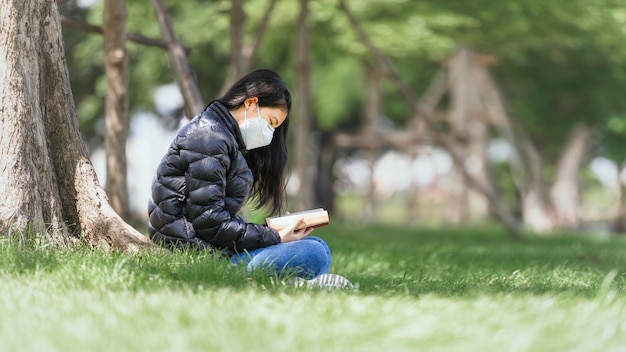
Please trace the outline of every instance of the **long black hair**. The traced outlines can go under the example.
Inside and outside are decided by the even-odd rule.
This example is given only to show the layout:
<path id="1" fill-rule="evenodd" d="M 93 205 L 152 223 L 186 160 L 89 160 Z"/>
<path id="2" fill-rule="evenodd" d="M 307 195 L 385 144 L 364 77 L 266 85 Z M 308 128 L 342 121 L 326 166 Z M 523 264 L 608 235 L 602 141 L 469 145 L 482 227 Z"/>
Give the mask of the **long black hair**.
<path id="1" fill-rule="evenodd" d="M 289 115 L 291 108 L 291 95 L 284 82 L 278 74 L 270 70 L 262 69 L 247 74 L 234 84 L 218 101 L 225 105 L 229 110 L 233 110 L 244 104 L 245 99 L 252 97 L 257 97 L 259 106 L 278 107 L 285 109 L 287 117 L 281 125 L 275 129 L 271 143 L 267 146 L 249 150 L 244 156 L 252 172 L 254 179 L 251 196 L 256 202 L 256 209 L 267 208 L 274 214 L 282 212 L 286 186 L 287 150 L 287 133 L 289 125 Z"/>

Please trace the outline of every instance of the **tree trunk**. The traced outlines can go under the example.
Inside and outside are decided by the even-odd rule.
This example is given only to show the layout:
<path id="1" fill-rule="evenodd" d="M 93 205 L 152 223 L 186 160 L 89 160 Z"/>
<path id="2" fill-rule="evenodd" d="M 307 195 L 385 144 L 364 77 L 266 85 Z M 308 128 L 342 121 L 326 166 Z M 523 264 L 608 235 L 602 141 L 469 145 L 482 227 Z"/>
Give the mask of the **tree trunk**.
<path id="1" fill-rule="evenodd" d="M 549 231 L 554 228 L 554 220 L 549 201 L 547 198 L 547 190 L 541 172 L 541 159 L 538 152 L 534 147 L 530 147 L 530 142 L 526 141 L 524 148 L 515 152 L 525 155 L 526 161 L 525 177 L 528 182 L 521 190 L 522 210 L 523 221 L 525 225 L 534 231 L 541 233 Z"/>
<path id="2" fill-rule="evenodd" d="M 248 45 L 244 44 L 245 35 L 246 15 L 244 11 L 242 1 L 240 0 L 232 0 L 230 12 L 230 38 L 231 42 L 230 53 L 230 59 L 228 72 L 219 94 L 221 96 L 242 76 L 250 69 L 256 53 L 267 28 L 277 0 L 271 0 L 259 24 L 254 31 L 254 36 L 252 42 Z"/>
<path id="3" fill-rule="evenodd" d="M 615 182 L 615 195 L 613 208 L 612 213 L 612 230 L 614 233 L 621 234 L 626 233 L 626 213 L 624 205 L 624 200 L 623 193 L 624 188 L 622 179 L 623 175 L 623 166 L 616 162 L 617 170 Z"/>
<path id="4" fill-rule="evenodd" d="M 163 39 L 168 45 L 168 52 L 171 67 L 184 100 L 184 106 L 185 114 L 189 120 L 198 114 L 204 109 L 205 105 L 194 77 L 189 66 L 186 52 L 174 32 L 168 11 L 163 0 L 152 0 Z"/>
<path id="5" fill-rule="evenodd" d="M 579 177 L 580 172 L 586 157 L 591 136 L 591 130 L 586 126 L 580 125 L 574 127 L 558 163 L 556 175 L 551 191 L 551 198 L 555 211 L 555 215 L 558 226 L 562 228 L 577 229 L 580 224 L 579 210 L 580 200 Z"/>
<path id="6" fill-rule="evenodd" d="M 469 124 L 471 104 L 474 99 L 471 95 L 475 95 L 475 91 L 471 86 L 470 78 L 471 72 L 469 69 L 469 53 L 465 50 L 458 50 L 449 61 L 449 73 L 450 105 L 449 120 L 454 131 L 458 134 L 466 133 Z M 452 181 L 448 191 L 448 202 L 445 215 L 447 223 L 458 224 L 466 221 L 468 213 L 468 197 L 467 186 L 463 181 L 463 176 L 458 169 L 453 169 L 451 172 Z M 467 161 L 467 149 L 464 148 L 459 152 L 463 154 L 463 159 Z M 462 168 L 466 165 L 456 165 Z"/>
<path id="7" fill-rule="evenodd" d="M 355 31 L 360 41 L 364 44 L 380 66 L 382 72 L 386 74 L 394 83 L 402 96 L 414 110 L 414 114 L 419 116 L 429 128 L 435 142 L 449 153 L 453 162 L 462 172 L 463 177 L 465 181 L 479 192 L 484 195 L 498 220 L 504 225 L 511 236 L 515 238 L 521 238 L 521 234 L 519 230 L 517 222 L 508 210 L 503 206 L 498 197 L 484 180 L 479 179 L 474 176 L 463 166 L 464 162 L 463 156 L 455 149 L 456 145 L 450 136 L 442 133 L 437 129 L 437 124 L 431 112 L 421 104 L 408 84 L 398 73 L 387 57 L 377 48 L 373 45 L 355 17 L 347 7 L 345 0 L 339 0 L 339 8 L 345 13 L 352 27 Z"/>
<path id="8" fill-rule="evenodd" d="M 61 14 L 60 16 L 61 22 L 64 28 L 70 28 L 82 31 L 88 33 L 103 34 L 104 30 L 102 26 L 96 26 L 77 19 L 65 16 Z M 125 35 L 125 39 L 142 45 L 155 47 L 167 50 L 169 46 L 164 41 L 147 37 L 134 33 L 127 33 Z M 190 48 L 184 48 L 184 53 L 189 54 L 191 50 Z"/>
<path id="9" fill-rule="evenodd" d="M 222 95 L 241 77 L 244 63 L 243 48 L 246 17 L 243 7 L 242 0 L 231 0 L 230 17 L 230 57 L 227 76 L 220 93 Z"/>
<path id="10" fill-rule="evenodd" d="M 487 139 L 487 129 L 484 109 L 479 94 L 480 90 L 478 70 L 485 70 L 478 61 L 475 54 L 464 48 L 460 48 L 449 61 L 451 104 L 450 119 L 457 134 L 467 137 L 467 144 L 463 146 L 463 150 L 458 152 L 464 155 L 464 166 L 474 177 L 485 180 L 485 185 L 495 192 L 487 169 L 486 151 Z M 453 183 L 458 187 L 452 191 L 453 203 L 447 208 L 453 211 L 450 220 L 458 223 L 466 221 L 471 215 L 484 218 L 488 216 L 488 210 L 486 198 L 482 195 L 471 191 L 457 171 L 456 177 L 458 181 Z"/>
<path id="11" fill-rule="evenodd" d="M 300 190 L 297 197 L 296 202 L 298 210 L 303 210 L 311 207 L 311 198 L 312 184 L 309 171 L 311 163 L 313 159 L 309 152 L 310 150 L 309 142 L 311 131 L 310 96 L 310 90 L 309 86 L 310 78 L 309 43 L 309 36 L 307 23 L 308 17 L 308 0 L 300 0 L 300 12 L 298 20 L 296 38 L 296 75 L 297 79 L 296 88 L 296 95 L 298 98 L 296 106 L 296 118 L 293 120 L 296 128 L 295 138 L 296 172 L 299 178 Z"/>
<path id="12" fill-rule="evenodd" d="M 547 194 L 541 173 L 541 159 L 535 147 L 523 131 L 507 113 L 504 102 L 496 85 L 485 67 L 476 72 L 480 88 L 480 96 L 489 118 L 490 122 L 500 134 L 504 138 L 508 141 L 515 152 L 510 161 L 512 178 L 520 193 L 521 206 L 524 225 L 535 231 L 546 231 L 553 228 L 553 220 L 550 214 L 550 209 L 546 195 Z"/>
<path id="13" fill-rule="evenodd" d="M 105 135 L 104 142 L 106 154 L 106 190 L 112 207 L 124 220 L 130 217 L 128 196 L 127 175 L 126 144 L 128 133 L 128 57 L 125 45 L 125 31 L 126 13 L 124 0 L 105 0 L 104 5 L 103 24 L 104 34 L 105 68 L 107 84 L 107 91 L 105 109 Z"/>
<path id="14" fill-rule="evenodd" d="M 242 52 L 243 59 L 242 72 L 244 73 L 249 70 L 259 46 L 267 28 L 277 0 L 271 0 L 268 6 L 260 23 L 256 28 L 252 42 L 247 46 L 244 45 Z"/>
<path id="15" fill-rule="evenodd" d="M 333 143 L 333 137 L 332 133 L 322 132 L 319 137 L 317 143 L 318 149 L 315 183 L 314 201 L 316 205 L 324 208 L 331 214 L 333 214 L 335 207 L 335 194 L 334 187 L 335 179 L 333 169 L 336 159 L 336 149 Z"/>
<path id="16" fill-rule="evenodd" d="M 61 33 L 61 27 L 56 0 L 0 0 L 0 80 L 0 198 L 0 224 L 4 229 L 0 233 L 3 237 L 12 235 L 6 229 L 11 228 L 23 231 L 30 237 L 49 235 L 58 240 L 75 239 L 79 236 L 92 244 L 114 249 L 131 250 L 153 246 L 148 239 L 123 221 L 110 206 L 106 195 L 99 184 L 79 129 L 74 102 L 71 92 Z"/>

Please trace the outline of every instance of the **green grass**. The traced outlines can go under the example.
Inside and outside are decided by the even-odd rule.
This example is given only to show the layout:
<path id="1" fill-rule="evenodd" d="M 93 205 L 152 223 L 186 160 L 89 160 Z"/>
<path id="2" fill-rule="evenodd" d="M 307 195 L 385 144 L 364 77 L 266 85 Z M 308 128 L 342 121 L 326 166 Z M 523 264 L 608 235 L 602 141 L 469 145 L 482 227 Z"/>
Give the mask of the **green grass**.
<path id="1" fill-rule="evenodd" d="M 548 237 L 529 236 L 523 241 L 513 241 L 499 228 L 444 229 L 334 223 L 314 233 L 326 239 L 334 254 L 332 271 L 348 277 L 358 288 L 352 291 L 325 291 L 296 288 L 259 273 L 247 275 L 244 270 L 207 255 L 186 253 L 128 255 L 84 248 L 58 249 L 42 245 L 2 242 L 0 248 L 0 339 L 3 351 L 388 351 L 617 351 L 626 346 L 626 238 L 559 235 Z"/>

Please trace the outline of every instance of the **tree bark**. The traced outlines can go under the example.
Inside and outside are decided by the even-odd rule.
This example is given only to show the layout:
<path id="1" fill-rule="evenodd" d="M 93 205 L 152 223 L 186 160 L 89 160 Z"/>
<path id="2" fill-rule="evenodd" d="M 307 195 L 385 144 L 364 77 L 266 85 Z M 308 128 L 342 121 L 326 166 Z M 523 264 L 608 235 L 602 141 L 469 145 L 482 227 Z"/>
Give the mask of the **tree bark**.
<path id="1" fill-rule="evenodd" d="M 130 215 L 128 196 L 127 173 L 126 144 L 128 133 L 128 112 L 129 108 L 128 89 L 128 57 L 125 45 L 125 33 L 126 13 L 124 0 L 105 0 L 104 5 L 103 24 L 104 34 L 105 68 L 107 87 L 105 110 L 105 130 L 104 143 L 106 155 L 106 191 L 113 209 L 124 219 L 129 219 Z"/>
<path id="2" fill-rule="evenodd" d="M 55 0 L 0 0 L 0 22 L 2 26 L 0 33 L 0 198 L 0 214 L 1 236 L 10 236 L 15 233 L 5 229 L 12 228 L 34 237 L 51 237 L 60 242 L 81 237 L 91 244 L 106 248 L 132 251 L 153 246 L 147 238 L 127 224 L 112 210 L 105 193 L 99 184 L 78 126 L 78 121 L 69 81 L 57 5 Z"/>
<path id="3" fill-rule="evenodd" d="M 242 0 L 231 0 L 229 34 L 230 32 L 230 57 L 226 79 L 219 94 L 223 95 L 230 86 L 236 82 L 242 75 L 244 60 L 243 51 L 244 39 L 246 16 L 243 7 Z"/>
<path id="4" fill-rule="evenodd" d="M 198 114 L 204 109 L 205 105 L 190 67 L 188 61 L 184 48 L 183 48 L 173 30 L 169 14 L 163 0 L 152 0 L 159 24 L 163 40 L 167 43 L 170 62 L 175 78 L 184 100 L 184 106 L 185 114 L 189 120 Z"/>
<path id="5" fill-rule="evenodd" d="M 254 59 L 256 53 L 267 28 L 277 0 L 271 0 L 265 12 L 261 21 L 257 27 L 254 33 L 254 37 L 250 45 L 243 47 L 242 52 L 243 59 L 242 64 L 242 72 L 248 71 Z"/>
<path id="6" fill-rule="evenodd" d="M 624 205 L 624 188 L 622 180 L 623 174 L 623 166 L 618 163 L 616 163 L 617 170 L 615 182 L 615 190 L 614 203 L 612 211 L 612 230 L 614 233 L 621 234 L 626 233 L 626 211 Z"/>
<path id="7" fill-rule="evenodd" d="M 487 147 L 487 123 L 484 117 L 486 113 L 480 97 L 480 89 L 478 72 L 485 69 L 476 54 L 465 48 L 460 47 L 448 62 L 449 69 L 451 102 L 450 119 L 453 127 L 457 130 L 457 134 L 467 136 L 467 142 L 459 152 L 464 156 L 464 166 L 475 177 L 485 181 L 485 186 L 490 188 L 490 192 L 495 193 L 487 167 L 486 151 Z M 452 212 L 451 217 L 452 222 L 462 223 L 472 216 L 483 218 L 487 217 L 489 212 L 486 199 L 482 194 L 474 192 L 463 181 L 462 175 L 454 175 L 459 178 L 459 182 L 454 182 L 457 186 L 452 195 L 453 202 L 448 208 Z"/>
<path id="8" fill-rule="evenodd" d="M 218 95 L 223 95 L 235 82 L 249 70 L 256 54 L 259 46 L 267 28 L 277 0 L 271 0 L 263 16 L 261 21 L 254 32 L 254 37 L 252 41 L 248 46 L 244 44 L 245 35 L 246 16 L 241 0 L 232 0 L 230 14 L 230 33 L 231 47 L 229 67 L 227 76 Z"/>
<path id="9" fill-rule="evenodd" d="M 480 88 L 480 96 L 487 113 L 489 121 L 503 137 L 509 142 L 515 153 L 510 160 L 512 178 L 519 191 L 524 225 L 535 231 L 542 232 L 552 229 L 554 222 L 551 214 L 547 192 L 541 172 L 541 159 L 534 145 L 522 130 L 508 114 L 499 90 L 485 67 L 476 72 Z"/>
<path id="10" fill-rule="evenodd" d="M 466 50 L 458 50 L 448 62 L 449 70 L 450 107 L 449 120 L 453 129 L 458 133 L 462 133 L 467 132 L 471 117 L 471 113 L 475 112 L 475 106 L 471 106 L 475 100 L 476 91 L 472 88 L 470 62 L 470 53 Z M 463 176 L 458 168 L 451 171 L 451 176 L 452 180 L 448 193 L 448 202 L 445 215 L 447 221 L 454 224 L 458 224 L 467 221 L 469 201 L 467 186 L 463 180 Z M 463 159 L 467 161 L 469 156 L 465 147 L 460 153 L 465 154 Z"/>
<path id="11" fill-rule="evenodd" d="M 300 0 L 300 12 L 296 32 L 296 75 L 297 79 L 296 86 L 296 95 L 298 98 L 296 106 L 296 117 L 293 121 L 296 129 L 295 136 L 296 172 L 299 178 L 299 190 L 296 202 L 298 210 L 308 209 L 311 205 L 311 200 L 312 184 L 310 172 L 311 161 L 313 160 L 310 151 L 311 122 L 310 103 L 310 86 L 309 36 L 307 23 L 308 17 L 308 0 Z"/>
<path id="12" fill-rule="evenodd" d="M 63 26 L 67 28 L 71 28 L 90 33 L 103 34 L 104 30 L 102 26 L 98 26 L 92 25 L 83 21 L 75 19 L 62 15 L 60 15 L 61 22 Z M 125 39 L 143 45 L 156 47 L 167 50 L 168 48 L 167 44 L 161 40 L 146 37 L 138 34 L 132 33 L 125 33 Z M 184 48 L 184 50 L 187 55 L 191 52 L 191 48 Z"/>
<path id="13" fill-rule="evenodd" d="M 591 129 L 583 125 L 574 126 L 574 128 L 570 134 L 569 139 L 557 164 L 556 177 L 551 189 L 551 197 L 554 208 L 557 225 L 561 228 L 575 229 L 579 227 L 580 223 L 580 216 L 579 212 L 580 200 L 580 196 L 579 177 L 581 169 L 586 158 L 591 135 Z"/>
<path id="14" fill-rule="evenodd" d="M 436 122 L 430 111 L 426 108 L 418 101 L 417 97 L 406 82 L 398 73 L 385 55 L 373 45 L 361 27 L 356 19 L 347 7 L 345 0 L 340 0 L 339 5 L 341 9 L 347 16 L 350 23 L 360 40 L 364 44 L 380 66 L 382 71 L 391 79 L 404 98 L 414 110 L 415 115 L 420 116 L 433 134 L 433 139 L 450 154 L 452 160 L 455 164 L 462 172 L 464 179 L 467 183 L 485 196 L 498 220 L 503 224 L 511 236 L 515 238 L 522 238 L 516 221 L 507 209 L 503 206 L 495 193 L 491 191 L 489 187 L 484 181 L 473 176 L 464 166 L 464 161 L 462 157 L 455 148 L 455 144 L 450 137 L 438 131 Z"/>

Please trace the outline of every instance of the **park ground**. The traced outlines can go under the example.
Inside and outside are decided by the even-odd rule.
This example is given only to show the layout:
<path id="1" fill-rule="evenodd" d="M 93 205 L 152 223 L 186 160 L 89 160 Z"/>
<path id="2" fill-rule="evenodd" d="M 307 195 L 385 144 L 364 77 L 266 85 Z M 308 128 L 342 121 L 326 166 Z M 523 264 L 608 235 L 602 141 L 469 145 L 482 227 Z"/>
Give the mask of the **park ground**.
<path id="1" fill-rule="evenodd" d="M 416 227 L 335 222 L 314 232 L 328 242 L 333 252 L 332 271 L 347 277 L 357 286 L 354 290 L 326 290 L 299 288 L 261 273 L 248 273 L 210 255 L 187 253 L 147 253 L 133 254 L 109 253 L 85 247 L 62 249 L 35 243 L 2 242 L 0 254 L 0 339 L 4 351 L 403 351 L 620 351 L 626 346 L 626 296 L 624 292 L 626 260 L 626 237 L 586 234 L 556 234 L 540 236 L 527 233 L 524 240 L 514 240 L 497 225 L 474 226 L 470 228 Z"/>

